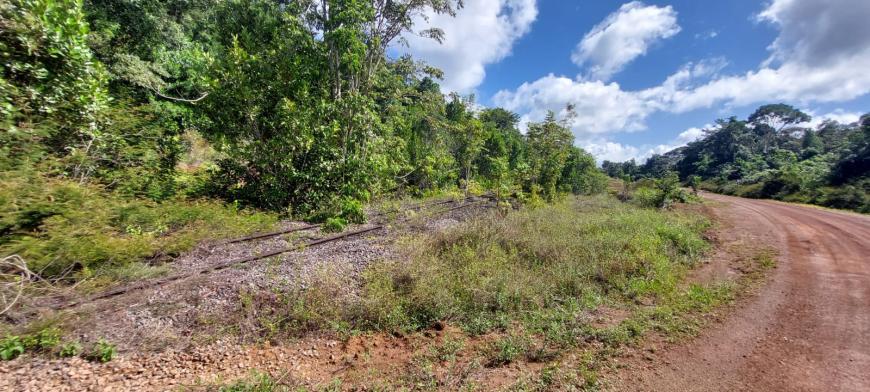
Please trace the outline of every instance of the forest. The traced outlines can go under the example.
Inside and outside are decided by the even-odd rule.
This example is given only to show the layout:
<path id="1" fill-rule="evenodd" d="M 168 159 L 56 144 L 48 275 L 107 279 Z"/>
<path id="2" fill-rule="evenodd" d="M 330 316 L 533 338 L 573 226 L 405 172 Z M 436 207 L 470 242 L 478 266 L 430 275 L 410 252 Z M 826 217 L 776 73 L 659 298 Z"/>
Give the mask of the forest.
<path id="1" fill-rule="evenodd" d="M 426 9 L 453 15 L 463 4 L 452 0 L 389 1 L 239 0 L 222 1 L 12 0 L 0 4 L 0 54 L 4 63 L 0 84 L 0 150 L 0 249 L 7 254 L 19 254 L 51 276 L 62 274 L 70 266 L 56 259 L 75 259 L 81 275 L 105 263 L 121 264 L 153 254 L 156 249 L 183 249 L 203 238 L 231 235 L 263 227 L 281 217 L 344 222 L 359 220 L 362 205 L 379 197 L 393 195 L 419 196 L 450 190 L 512 196 L 525 201 L 551 201 L 566 193 L 589 194 L 602 191 L 607 180 L 591 155 L 576 146 L 566 122 L 571 118 L 551 115 L 520 133 L 517 115 L 503 109 L 478 107 L 473 97 L 443 92 L 438 83 L 443 72 L 407 56 L 392 57 L 387 54 L 410 33 L 441 41 L 444 33 L 438 29 L 416 30 L 413 22 Z"/>
<path id="2" fill-rule="evenodd" d="M 744 121 L 734 117 L 718 120 L 700 139 L 661 155 L 654 155 L 641 165 L 633 160 L 622 162 L 603 161 L 603 169 L 609 176 L 617 178 L 660 178 L 675 171 L 686 185 L 719 193 L 755 198 L 768 198 L 793 202 L 807 203 L 868 213 L 870 209 L 870 114 L 864 114 L 857 123 L 843 124 L 830 120 L 813 127 L 806 125 L 812 120 L 809 115 L 787 104 L 770 104 L 759 107 Z"/>

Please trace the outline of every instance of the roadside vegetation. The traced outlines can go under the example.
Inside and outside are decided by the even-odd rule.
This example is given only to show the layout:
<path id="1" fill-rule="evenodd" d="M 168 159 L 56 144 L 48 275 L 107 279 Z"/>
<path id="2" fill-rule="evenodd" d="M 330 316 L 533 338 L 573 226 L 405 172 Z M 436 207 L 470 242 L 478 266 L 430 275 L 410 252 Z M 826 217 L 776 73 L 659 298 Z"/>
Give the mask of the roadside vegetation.
<path id="1" fill-rule="evenodd" d="M 620 163 L 604 161 L 603 168 L 612 177 L 628 176 L 633 179 L 644 178 L 662 178 L 675 171 L 686 185 L 721 193 L 754 198 L 767 198 L 793 202 L 808 203 L 866 213 L 870 211 L 870 118 L 867 114 L 854 124 L 841 124 L 834 121 L 825 121 L 815 127 L 807 126 L 810 116 L 788 105 L 774 104 L 761 106 L 744 121 L 733 117 L 719 120 L 700 139 L 662 155 L 655 155 L 639 166 L 634 160 Z"/>
<path id="2" fill-rule="evenodd" d="M 602 191 L 606 181 L 591 155 L 576 147 L 564 121 L 573 115 L 570 107 L 530 126 L 525 136 L 517 129 L 518 115 L 500 108 L 477 109 L 472 97 L 443 93 L 438 83 L 441 71 L 407 57 L 389 58 L 385 51 L 400 34 L 412 31 L 414 16 L 427 7 L 451 16 L 462 3 L 451 0 L 408 2 L 353 2 L 335 1 L 278 3 L 264 0 L 200 1 L 141 1 L 11 0 L 0 4 L 2 69 L 0 93 L 0 255 L 19 255 L 39 277 L 71 284 L 90 278 L 92 288 L 160 273 L 162 262 L 206 239 L 217 239 L 265 229 L 282 217 L 323 222 L 325 231 L 341 231 L 347 224 L 364 222 L 363 206 L 375 200 L 400 195 L 420 196 L 445 191 L 491 191 L 496 195 L 541 203 L 567 193 L 590 194 Z M 443 34 L 436 28 L 422 33 L 439 41 Z"/>
<path id="3" fill-rule="evenodd" d="M 406 332 L 428 328 L 438 321 L 449 321 L 474 336 L 495 330 L 504 331 L 519 321 L 528 331 L 541 333 L 557 340 L 573 341 L 583 326 L 571 324 L 578 314 L 610 302 L 617 304 L 656 298 L 672 292 L 685 271 L 702 255 L 707 246 L 700 233 L 710 224 L 703 218 L 694 215 L 637 208 L 603 196 L 564 200 L 542 207 L 512 212 L 503 217 L 494 213 L 439 234 L 407 238 L 403 246 L 409 261 L 383 262 L 369 266 L 365 272 L 360 292 L 342 296 L 343 288 L 354 283 L 333 277 L 282 300 L 291 305 L 273 317 L 291 329 L 306 330 L 336 326 L 347 331 L 376 330 Z"/>
<path id="4" fill-rule="evenodd" d="M 273 340 L 320 331 L 343 337 L 371 334 L 413 336 L 450 327 L 456 332 L 438 344 L 424 345 L 413 361 L 412 372 L 392 386 L 423 381 L 444 387 L 444 371 L 469 371 L 467 367 L 496 368 L 515 363 L 561 363 L 569 353 L 593 351 L 600 361 L 622 346 L 633 344 L 652 331 L 674 339 L 694 334 L 703 323 L 701 315 L 734 298 L 734 285 L 685 285 L 684 278 L 706 252 L 709 245 L 702 236 L 712 223 L 696 212 L 642 207 L 605 195 L 586 197 L 569 197 L 535 208 L 527 208 L 502 214 L 495 211 L 434 235 L 413 235 L 402 240 L 403 258 L 369 265 L 359 281 L 326 272 L 301 291 L 246 296 L 240 319 L 257 321 L 262 338 Z M 573 375 L 576 385 L 595 385 L 596 369 L 590 368 Z"/>
<path id="5" fill-rule="evenodd" d="M 365 266 L 360 278 L 323 271 L 310 278 L 310 284 L 279 292 L 240 292 L 237 311 L 263 341 L 297 337 L 313 332 L 345 337 L 363 334 L 415 335 L 432 329 L 457 328 L 461 335 L 428 350 L 399 382 L 425 386 L 440 383 L 432 369 L 472 351 L 475 366 L 498 368 L 513 363 L 551 363 L 578 349 L 585 357 L 570 379 L 578 386 L 595 386 L 596 364 L 614 348 L 634 342 L 650 330 L 678 336 L 693 329 L 683 316 L 706 311 L 730 298 L 729 287 L 682 286 L 682 280 L 709 247 L 702 234 L 712 224 L 701 215 L 672 207 L 694 197 L 680 187 L 680 178 L 694 173 L 709 183 L 733 171 L 657 173 L 656 178 L 633 182 L 639 174 L 624 167 L 626 177 L 617 198 L 604 194 L 609 181 L 590 154 L 576 146 L 568 124 L 575 114 L 571 105 L 520 132 L 518 115 L 501 108 L 479 108 L 472 97 L 444 93 L 438 83 L 441 71 L 409 57 L 389 58 L 386 51 L 404 33 L 410 33 L 423 7 L 451 16 L 462 3 L 454 0 L 392 1 L 301 1 L 11 0 L 0 3 L 0 129 L 0 282 L 4 303 L 19 294 L 39 295 L 21 287 L 48 283 L 84 294 L 166 273 L 175 257 L 201 243 L 268 229 L 284 218 L 320 222 L 325 233 L 365 222 L 365 206 L 396 197 L 490 193 L 498 200 L 498 210 L 433 234 L 409 234 L 398 242 L 401 260 L 384 260 Z M 3 315 L 0 357 L 10 360 L 29 352 L 61 357 L 81 356 L 96 362 L 109 362 L 117 353 L 112 342 L 65 340 L 59 326 L 22 325 Z M 272 390 L 284 384 L 262 374 L 224 390 Z M 569 376 L 546 367 L 537 383 Z M 444 33 L 436 28 L 417 33 L 441 41 Z M 821 153 L 819 160 L 842 157 L 837 149 Z M 844 183 L 864 186 L 849 176 Z"/>

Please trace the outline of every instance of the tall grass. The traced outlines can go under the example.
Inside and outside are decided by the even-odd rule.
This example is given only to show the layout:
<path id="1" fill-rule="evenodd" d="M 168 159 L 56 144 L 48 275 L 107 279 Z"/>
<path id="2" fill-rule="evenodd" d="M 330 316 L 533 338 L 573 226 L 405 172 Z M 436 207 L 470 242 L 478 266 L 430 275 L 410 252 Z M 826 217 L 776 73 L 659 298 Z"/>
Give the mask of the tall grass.
<path id="1" fill-rule="evenodd" d="M 65 276 L 75 280 L 98 275 L 109 280 L 140 278 L 155 271 L 148 266 L 147 260 L 162 256 L 179 254 L 203 240 L 231 236 L 266 228 L 274 224 L 276 215 L 240 210 L 235 206 L 208 200 L 171 199 L 159 203 L 141 199 L 130 199 L 106 191 L 101 188 L 61 179 L 54 179 L 34 174 L 0 172 L 0 254 L 18 254 L 26 260 L 32 270 L 38 271 L 46 278 Z"/>
<path id="2" fill-rule="evenodd" d="M 700 235 L 709 223 L 700 216 L 640 208 L 603 196 L 573 198 L 552 205 L 509 213 L 505 216 L 494 213 L 435 235 L 421 235 L 406 239 L 402 246 L 408 256 L 403 260 L 375 263 L 364 270 L 362 282 L 353 283 L 343 278 L 324 278 L 307 289 L 288 298 L 290 312 L 279 317 L 293 325 L 311 328 L 340 325 L 349 329 L 406 331 L 428 327 L 438 320 L 460 325 L 473 335 L 520 325 L 523 329 L 551 336 L 552 340 L 570 340 L 585 327 L 579 315 L 603 303 L 632 303 L 667 295 L 674 291 L 688 266 L 708 247 Z M 360 287 L 350 294 L 340 288 L 350 286 Z"/>

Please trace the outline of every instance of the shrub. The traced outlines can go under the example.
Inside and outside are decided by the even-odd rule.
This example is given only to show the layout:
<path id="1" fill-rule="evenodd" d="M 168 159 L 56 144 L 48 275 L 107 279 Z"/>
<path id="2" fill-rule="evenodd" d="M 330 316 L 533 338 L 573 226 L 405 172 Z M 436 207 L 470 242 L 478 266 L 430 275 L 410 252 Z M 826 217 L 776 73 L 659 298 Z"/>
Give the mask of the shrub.
<path id="1" fill-rule="evenodd" d="M 822 188 L 820 191 L 821 194 L 818 199 L 818 203 L 824 206 L 843 209 L 849 209 L 865 213 L 870 213 L 870 197 L 868 197 L 869 192 L 867 188 L 870 188 L 870 180 L 866 180 L 862 183 L 845 185 L 837 188 L 831 187 Z"/>
<path id="2" fill-rule="evenodd" d="M 347 222 L 360 224 L 366 221 L 365 213 L 364 212 L 362 203 L 358 200 L 350 198 L 346 198 L 342 200 L 341 208 L 341 212 L 340 217 L 345 219 Z"/>
<path id="3" fill-rule="evenodd" d="M 662 194 L 659 190 L 651 188 L 645 187 L 641 187 L 636 189 L 632 195 L 631 200 L 637 205 L 641 207 L 648 208 L 655 208 L 659 207 L 659 204 L 662 199 Z"/>

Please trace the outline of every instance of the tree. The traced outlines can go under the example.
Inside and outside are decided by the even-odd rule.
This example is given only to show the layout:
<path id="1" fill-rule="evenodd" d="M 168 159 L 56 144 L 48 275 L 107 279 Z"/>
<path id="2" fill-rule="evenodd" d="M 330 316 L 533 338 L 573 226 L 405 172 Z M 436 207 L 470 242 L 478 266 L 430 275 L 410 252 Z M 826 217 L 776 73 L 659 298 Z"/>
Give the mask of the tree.
<path id="1" fill-rule="evenodd" d="M 690 176 L 688 181 L 689 185 L 691 188 L 694 195 L 697 195 L 701 184 L 701 177 L 697 175 L 694 175 Z"/>
<path id="2" fill-rule="evenodd" d="M 298 3 L 300 13 L 314 31 L 320 31 L 326 44 L 332 97 L 340 100 L 345 90 L 352 93 L 368 88 L 376 71 L 383 63 L 386 50 L 402 33 L 409 32 L 434 39 L 440 43 L 444 37 L 443 31 L 436 27 L 414 32 L 413 25 L 415 18 L 426 17 L 422 12 L 429 11 L 439 14 L 455 15 L 456 9 L 462 7 L 462 2 L 454 0 L 303 0 Z"/>
<path id="3" fill-rule="evenodd" d="M 570 192 L 574 194 L 593 194 L 601 192 L 605 189 L 607 182 L 607 176 L 601 171 L 597 169 L 594 156 L 579 148 L 572 146 L 568 153 L 568 157 L 565 163 L 560 181 L 564 191 Z"/>
<path id="4" fill-rule="evenodd" d="M 772 127 L 778 133 L 782 131 L 785 127 L 801 123 L 809 122 L 812 118 L 803 112 L 789 105 L 780 103 L 781 104 L 774 104 L 764 105 L 760 107 L 748 117 L 748 122 L 755 125 L 763 124 Z"/>
<path id="5" fill-rule="evenodd" d="M 461 174 L 460 178 L 464 181 L 466 191 L 468 186 L 473 176 L 473 163 L 477 159 L 483 148 L 485 135 L 483 124 L 468 111 L 467 106 L 473 102 L 473 97 L 463 98 L 456 94 L 451 94 L 451 100 L 446 107 L 446 114 L 447 118 L 450 122 L 453 142 L 452 150 L 455 157 L 460 166 Z"/>
<path id="6" fill-rule="evenodd" d="M 852 181 L 867 177 L 870 172 L 870 114 L 866 114 L 861 117 L 859 122 L 861 130 L 850 135 L 847 147 L 843 149 L 837 161 L 831 169 L 831 183 L 839 185 Z"/>
<path id="7" fill-rule="evenodd" d="M 810 121 L 812 117 L 789 105 L 781 104 L 775 104 L 763 105 L 749 116 L 748 122 L 753 125 L 755 132 L 759 136 L 762 152 L 766 154 L 774 140 L 787 127 L 793 125 Z"/>
<path id="8" fill-rule="evenodd" d="M 812 157 L 821 153 L 824 151 L 824 144 L 821 138 L 816 131 L 809 129 L 811 130 L 806 130 L 802 138 L 801 147 L 803 151 L 802 155 L 804 159 L 812 158 Z"/>
<path id="9" fill-rule="evenodd" d="M 546 198 L 551 199 L 556 196 L 557 186 L 573 145 L 573 136 L 565 124 L 557 121 L 553 112 L 549 112 L 543 122 L 529 124 L 527 134 L 529 159 L 531 176 L 530 183 L 541 187 Z"/>
<path id="10" fill-rule="evenodd" d="M 81 182 L 88 180 L 96 171 L 102 152 L 112 137 L 104 132 L 101 116 L 108 103 L 108 96 L 105 88 L 106 74 L 100 63 L 95 61 L 88 45 L 88 28 L 80 2 L 73 0 L 11 0 L 0 3 L 0 58 L 3 64 L 0 85 L 0 124 L 4 130 L 0 136 L 2 156 L 0 163 L 5 168 L 41 158 L 43 151 L 63 160 L 64 174 Z"/>

